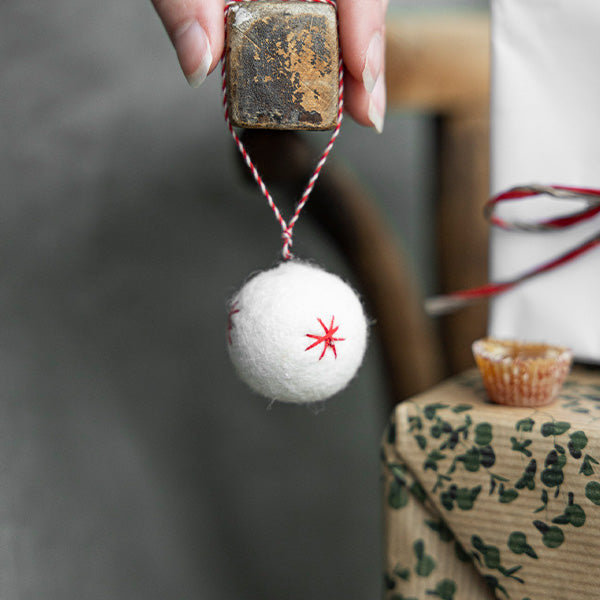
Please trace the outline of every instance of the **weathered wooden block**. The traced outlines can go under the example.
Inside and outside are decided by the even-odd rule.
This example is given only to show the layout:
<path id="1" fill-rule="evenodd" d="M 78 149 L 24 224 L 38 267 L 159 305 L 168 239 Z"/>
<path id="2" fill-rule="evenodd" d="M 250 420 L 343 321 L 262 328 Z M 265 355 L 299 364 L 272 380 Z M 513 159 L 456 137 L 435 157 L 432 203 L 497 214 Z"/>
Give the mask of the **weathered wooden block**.
<path id="1" fill-rule="evenodd" d="M 232 125 L 246 128 L 324 130 L 334 128 L 337 120 L 339 80 L 338 67 L 338 41 L 335 9 L 329 4 L 312 2 L 276 1 L 257 1 L 234 4 L 229 11 L 227 21 L 226 68 L 228 107 Z"/>

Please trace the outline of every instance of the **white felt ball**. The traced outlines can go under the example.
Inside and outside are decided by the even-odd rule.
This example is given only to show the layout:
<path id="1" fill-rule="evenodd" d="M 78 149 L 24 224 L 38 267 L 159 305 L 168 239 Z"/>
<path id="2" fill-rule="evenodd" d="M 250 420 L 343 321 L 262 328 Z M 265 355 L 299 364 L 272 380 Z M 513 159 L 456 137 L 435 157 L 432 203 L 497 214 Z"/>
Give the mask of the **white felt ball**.
<path id="1" fill-rule="evenodd" d="M 228 346 L 232 361 L 241 378 L 255 391 L 268 398 L 284 402 L 307 403 L 326 399 L 343 389 L 354 376 L 362 361 L 367 342 L 367 323 L 361 303 L 356 294 L 342 279 L 315 266 L 295 260 L 290 260 L 251 278 L 233 298 L 230 305 L 228 329 Z"/>

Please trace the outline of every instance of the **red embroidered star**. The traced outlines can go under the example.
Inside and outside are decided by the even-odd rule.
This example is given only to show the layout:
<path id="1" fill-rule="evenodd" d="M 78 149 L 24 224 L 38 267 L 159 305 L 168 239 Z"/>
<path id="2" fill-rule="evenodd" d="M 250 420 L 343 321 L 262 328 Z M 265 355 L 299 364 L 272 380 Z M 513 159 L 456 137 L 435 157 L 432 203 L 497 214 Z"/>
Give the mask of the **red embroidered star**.
<path id="1" fill-rule="evenodd" d="M 325 345 L 319 358 L 320 361 L 323 358 L 328 348 L 332 349 L 335 358 L 337 358 L 337 351 L 334 342 L 342 341 L 346 338 L 333 337 L 339 328 L 339 326 L 334 326 L 334 316 L 332 316 L 331 323 L 328 329 L 321 319 L 317 318 L 324 331 L 324 335 L 306 334 L 307 337 L 317 340 L 305 349 L 306 352 L 322 343 Z"/>
<path id="2" fill-rule="evenodd" d="M 231 307 L 228 315 L 227 334 L 229 346 L 232 344 L 231 334 L 233 327 L 233 315 L 240 312 L 237 301 L 236 300 Z"/>

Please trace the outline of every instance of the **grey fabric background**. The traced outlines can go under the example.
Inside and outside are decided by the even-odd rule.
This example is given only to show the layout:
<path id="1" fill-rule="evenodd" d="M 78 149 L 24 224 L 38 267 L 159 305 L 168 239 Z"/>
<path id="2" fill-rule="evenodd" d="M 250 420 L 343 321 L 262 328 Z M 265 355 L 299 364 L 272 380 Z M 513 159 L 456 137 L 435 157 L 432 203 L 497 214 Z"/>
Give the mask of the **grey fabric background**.
<path id="1" fill-rule="evenodd" d="M 188 88 L 149 1 L 4 0 L 0 5 L 0 588 L 1 600 L 304 599 L 377 598 L 380 590 L 380 545 L 378 447 L 387 413 L 376 344 L 372 344 L 359 377 L 317 415 L 304 408 L 268 404 L 249 393 L 233 374 L 225 349 L 226 300 L 250 272 L 272 265 L 279 255 L 279 234 L 272 216 L 255 189 L 242 182 L 235 164 L 233 146 L 222 120 L 218 76 L 213 75 L 199 91 Z M 427 227 L 431 148 L 430 127 L 424 118 L 391 114 L 382 137 L 346 121 L 334 159 L 349 163 L 378 197 L 427 287 L 431 277 L 431 234 Z M 306 221 L 296 229 L 296 251 L 351 279 L 335 249 Z"/>

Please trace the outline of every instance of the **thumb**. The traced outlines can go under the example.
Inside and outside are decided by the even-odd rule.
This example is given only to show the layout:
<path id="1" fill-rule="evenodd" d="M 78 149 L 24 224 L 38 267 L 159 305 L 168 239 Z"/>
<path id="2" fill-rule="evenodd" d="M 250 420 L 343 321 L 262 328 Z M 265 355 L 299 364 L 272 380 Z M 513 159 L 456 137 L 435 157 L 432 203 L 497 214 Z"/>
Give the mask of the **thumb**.
<path id="1" fill-rule="evenodd" d="M 384 45 L 385 29 L 384 22 L 387 5 L 387 0 L 338 0 L 340 41 L 346 73 L 345 80 L 347 84 L 346 108 L 356 121 L 365 125 L 372 125 L 381 133 L 385 112 Z"/>
<path id="2" fill-rule="evenodd" d="M 218 63 L 223 50 L 224 36 L 224 5 L 223 0 L 152 0 L 153 5 L 167 32 L 174 46 L 182 70 L 191 86 L 198 87 Z"/>

